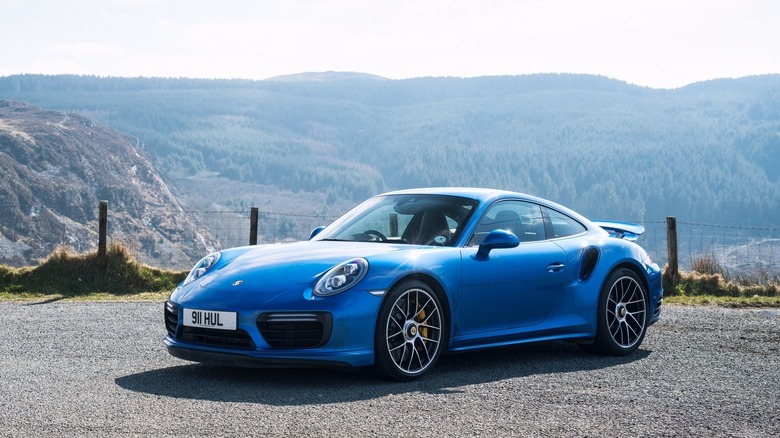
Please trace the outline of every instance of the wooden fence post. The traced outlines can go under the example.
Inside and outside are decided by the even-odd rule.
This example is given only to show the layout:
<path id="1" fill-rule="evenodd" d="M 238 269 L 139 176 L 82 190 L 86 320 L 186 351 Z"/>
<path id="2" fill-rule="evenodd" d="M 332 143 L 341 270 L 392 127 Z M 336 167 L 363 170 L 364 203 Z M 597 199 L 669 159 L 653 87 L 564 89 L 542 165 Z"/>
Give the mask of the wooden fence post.
<path id="1" fill-rule="evenodd" d="M 400 236 L 399 233 L 399 229 L 398 214 L 396 213 L 390 213 L 389 220 L 390 218 L 390 236 Z"/>
<path id="2" fill-rule="evenodd" d="M 258 221 L 258 207 L 251 207 L 250 222 L 250 232 L 249 245 L 257 245 Z"/>
<path id="3" fill-rule="evenodd" d="M 107 265 L 107 216 L 108 202 L 105 200 L 101 200 L 99 207 L 99 238 L 97 258 L 97 264 L 100 269 L 105 269 Z"/>
<path id="4" fill-rule="evenodd" d="M 669 282 L 672 286 L 676 286 L 679 281 L 678 247 L 677 236 L 676 216 L 669 216 L 666 218 L 667 228 L 667 240 L 668 260 L 668 264 L 666 276 Z"/>

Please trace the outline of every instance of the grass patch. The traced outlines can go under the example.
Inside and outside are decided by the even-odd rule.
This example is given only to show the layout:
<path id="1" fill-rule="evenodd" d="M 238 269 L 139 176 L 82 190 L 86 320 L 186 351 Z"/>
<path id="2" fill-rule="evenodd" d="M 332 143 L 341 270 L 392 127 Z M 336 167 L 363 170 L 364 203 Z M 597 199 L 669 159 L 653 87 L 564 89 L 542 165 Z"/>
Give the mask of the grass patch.
<path id="1" fill-rule="evenodd" d="M 147 266 L 138 262 L 126 246 L 114 243 L 107 248 L 107 263 L 105 269 L 98 268 L 96 252 L 77 254 L 65 247 L 58 248 L 37 266 L 33 267 L 13 268 L 0 265 L 0 299 L 48 299 L 82 297 L 109 299 L 139 298 L 140 294 L 149 294 L 150 299 L 166 294 L 176 287 L 187 275 L 187 271 L 170 271 Z"/>
<path id="2" fill-rule="evenodd" d="M 747 273 L 741 272 L 734 277 L 716 261 L 714 257 L 704 255 L 694 260 L 692 266 L 692 272 L 679 272 L 679 282 L 675 285 L 670 284 L 667 275 L 663 275 L 665 296 L 664 302 L 671 304 L 700 305 L 717 305 L 727 307 L 780 307 L 780 279 L 761 269 L 754 273 Z"/>
<path id="3" fill-rule="evenodd" d="M 671 284 L 666 271 L 663 276 L 665 294 L 672 296 L 706 296 L 740 298 L 761 297 L 778 297 L 780 293 L 780 279 L 776 276 L 771 276 L 766 270 L 761 270 L 754 274 L 740 273 L 736 276 L 731 276 L 713 257 L 703 256 L 694 260 L 692 266 L 692 272 L 680 272 L 677 285 Z"/>
<path id="4" fill-rule="evenodd" d="M 697 272 L 681 273 L 679 282 L 674 289 L 675 294 L 691 296 L 698 296 L 707 295 L 725 297 L 741 298 L 758 296 L 759 297 L 778 297 L 779 293 L 778 283 L 768 283 L 762 284 L 758 283 L 750 284 L 746 284 L 740 281 L 728 280 L 721 274 L 705 274 Z"/>
<path id="5" fill-rule="evenodd" d="M 673 295 L 664 297 L 664 305 L 713 306 L 741 308 L 756 308 L 767 307 L 776 308 L 780 307 L 780 297 L 766 297 L 762 296 L 744 297 L 730 297 L 707 295 L 688 296 L 686 295 Z"/>

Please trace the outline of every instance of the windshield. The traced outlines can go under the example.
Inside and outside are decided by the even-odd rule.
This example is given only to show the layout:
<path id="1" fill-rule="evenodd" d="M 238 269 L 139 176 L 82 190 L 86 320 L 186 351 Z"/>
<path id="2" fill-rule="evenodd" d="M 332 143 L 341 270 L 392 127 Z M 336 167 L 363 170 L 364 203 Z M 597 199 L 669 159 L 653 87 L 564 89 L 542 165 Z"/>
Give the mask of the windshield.
<path id="1" fill-rule="evenodd" d="M 390 195 L 372 198 L 361 204 L 339 219 L 314 238 L 314 240 L 333 240 L 400 243 L 423 245 L 452 246 L 457 240 L 462 228 L 466 223 L 478 202 L 472 199 L 441 195 Z"/>

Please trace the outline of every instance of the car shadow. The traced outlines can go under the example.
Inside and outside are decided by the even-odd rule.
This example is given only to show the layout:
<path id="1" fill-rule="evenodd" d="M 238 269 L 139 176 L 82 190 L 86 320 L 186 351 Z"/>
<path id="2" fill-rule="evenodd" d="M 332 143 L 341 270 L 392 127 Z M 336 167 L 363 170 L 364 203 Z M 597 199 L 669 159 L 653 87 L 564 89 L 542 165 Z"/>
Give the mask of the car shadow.
<path id="1" fill-rule="evenodd" d="M 188 364 L 153 370 L 117 378 L 115 384 L 130 391 L 180 398 L 227 402 L 254 403 L 282 406 L 339 403 L 372 399 L 394 394 L 417 392 L 436 394 L 459 393 L 462 386 L 538 375 L 603 369 L 644 359 L 652 353 L 641 348 L 629 356 L 620 357 L 601 356 L 582 352 L 576 345 L 565 343 L 547 343 L 446 355 L 441 358 L 435 369 L 419 380 L 405 383 L 390 382 L 378 378 L 370 368 L 327 369 L 323 368 L 287 369 L 265 368 L 256 369 L 223 367 L 198 364 Z"/>
<path id="2" fill-rule="evenodd" d="M 23 304 L 21 305 L 25 306 L 34 306 L 50 304 L 57 302 L 66 298 L 63 296 L 57 296 L 59 297 L 55 297 L 47 299 L 43 301 L 32 302 Z"/>

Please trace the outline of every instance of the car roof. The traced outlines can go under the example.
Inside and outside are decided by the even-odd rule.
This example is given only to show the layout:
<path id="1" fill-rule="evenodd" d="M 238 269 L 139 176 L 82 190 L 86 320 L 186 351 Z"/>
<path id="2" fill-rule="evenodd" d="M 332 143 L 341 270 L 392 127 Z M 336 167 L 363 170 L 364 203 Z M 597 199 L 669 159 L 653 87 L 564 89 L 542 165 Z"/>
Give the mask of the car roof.
<path id="1" fill-rule="evenodd" d="M 430 187 L 428 188 L 419 188 L 399 190 L 385 193 L 379 196 L 392 195 L 429 194 L 455 196 L 469 198 L 481 201 L 487 201 L 495 198 L 516 197 L 527 199 L 544 201 L 542 199 L 529 195 L 517 192 L 496 189 L 484 188 L 462 187 Z"/>
<path id="2" fill-rule="evenodd" d="M 589 229 L 595 227 L 587 218 L 572 210 L 556 202 L 535 196 L 522 193 L 496 189 L 484 188 L 460 187 L 431 187 L 427 188 L 419 188 L 400 190 L 385 193 L 377 196 L 415 194 L 419 195 L 426 194 L 456 196 L 468 198 L 477 200 L 484 206 L 498 199 L 519 199 L 534 202 L 557 210 L 575 218 L 582 222 Z"/>

